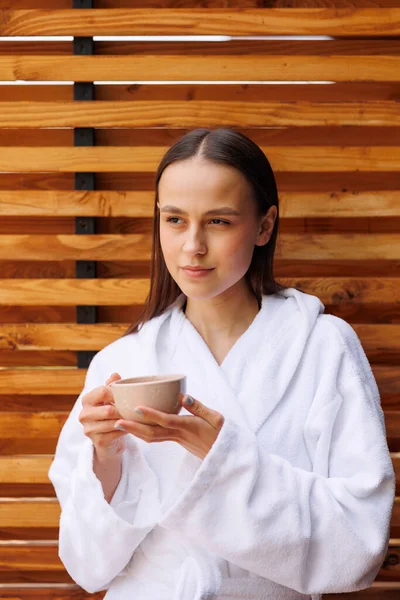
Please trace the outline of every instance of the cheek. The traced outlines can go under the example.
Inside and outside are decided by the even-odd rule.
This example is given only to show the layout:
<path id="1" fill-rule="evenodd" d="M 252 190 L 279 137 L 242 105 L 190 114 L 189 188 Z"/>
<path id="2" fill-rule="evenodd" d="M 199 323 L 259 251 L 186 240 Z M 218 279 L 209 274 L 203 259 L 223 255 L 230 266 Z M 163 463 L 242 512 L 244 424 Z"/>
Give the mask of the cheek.
<path id="1" fill-rule="evenodd" d="M 254 246 L 252 236 L 252 232 L 238 233 L 240 234 L 230 236 L 221 246 L 218 250 L 218 255 L 222 260 L 222 256 L 225 264 L 229 265 L 236 270 L 243 265 L 247 267 L 251 260 L 253 254 Z"/>
<path id="2" fill-rule="evenodd" d="M 177 238 L 166 229 L 162 227 L 160 229 L 160 243 L 161 247 L 165 260 L 166 260 L 175 252 L 175 248 L 177 243 Z"/>

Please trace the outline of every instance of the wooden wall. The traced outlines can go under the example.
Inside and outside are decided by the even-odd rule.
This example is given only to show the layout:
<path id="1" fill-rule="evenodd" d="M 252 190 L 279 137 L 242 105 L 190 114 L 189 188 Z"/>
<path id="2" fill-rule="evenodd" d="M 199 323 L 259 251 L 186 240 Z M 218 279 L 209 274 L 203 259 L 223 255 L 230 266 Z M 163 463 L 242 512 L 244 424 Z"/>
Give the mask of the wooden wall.
<path id="1" fill-rule="evenodd" d="M 253 0 L 180 0 L 100 0 L 93 9 L 73 9 L 69 0 L 0 0 L 0 333 L 0 598 L 78 599 L 87 596 L 71 580 L 57 557 L 59 507 L 47 474 L 60 430 L 84 382 L 85 369 L 77 358 L 98 350 L 121 334 L 136 315 L 147 294 L 154 171 L 165 150 L 186 131 L 196 127 L 234 126 L 248 135 L 264 149 L 276 174 L 281 204 L 281 230 L 276 257 L 277 279 L 320 297 L 328 312 L 346 319 L 357 331 L 370 361 L 381 392 L 390 450 L 398 478 L 400 474 L 400 32 L 400 0 L 359 1 Z M 350 594 L 349 599 L 400 599 L 400 501 L 397 497 L 393 512 L 390 549 L 374 585 L 367 591 Z M 221 35 L 234 37 L 222 42 L 94 41 L 94 55 L 75 56 L 73 41 L 14 41 L 11 36 Z M 96 82 L 94 101 L 74 101 L 74 82 Z M 95 128 L 96 147 L 74 146 L 74 128 Z M 96 173 L 94 191 L 76 190 L 76 172 Z M 96 306 L 96 323 L 83 323 L 76 306 Z M 321 40 L 259 40 L 257 36 L 328 36 Z M 96 266 L 97 278 L 77 276 L 79 260 Z M 265 84 L 265 82 L 311 81 L 331 84 Z M 185 83 L 153 85 L 156 80 Z"/>

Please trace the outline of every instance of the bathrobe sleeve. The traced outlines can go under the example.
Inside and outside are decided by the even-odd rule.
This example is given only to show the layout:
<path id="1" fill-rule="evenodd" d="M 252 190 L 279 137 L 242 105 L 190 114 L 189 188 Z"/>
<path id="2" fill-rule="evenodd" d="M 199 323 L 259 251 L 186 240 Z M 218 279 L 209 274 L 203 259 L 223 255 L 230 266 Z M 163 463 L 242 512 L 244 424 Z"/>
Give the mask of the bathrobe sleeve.
<path id="1" fill-rule="evenodd" d="M 84 387 L 73 408 L 60 434 L 55 455 L 48 474 L 56 492 L 61 508 L 59 536 L 59 556 L 66 569 L 75 582 L 90 593 L 107 588 L 112 580 L 123 570 L 137 547 L 156 523 L 158 491 L 156 477 L 141 454 L 133 436 L 127 435 L 127 449 L 122 456 L 122 471 L 119 483 L 110 504 L 105 500 L 102 487 L 93 470 L 93 445 L 90 439 L 84 435 L 83 427 L 78 419 L 82 406 L 82 396 L 96 387 L 103 385 L 110 374 L 109 368 L 102 368 L 97 354 L 92 361 L 88 370 Z"/>
<path id="2" fill-rule="evenodd" d="M 289 461 L 277 455 L 264 451 L 253 432 L 229 419 L 224 424 L 216 441 L 195 475 L 180 494 L 164 505 L 160 525 L 188 537 L 201 546 L 246 570 L 304 594 L 313 595 L 357 591 L 368 587 L 372 584 L 383 561 L 388 547 L 390 523 L 395 491 L 394 471 L 387 445 L 384 421 L 378 389 L 356 332 L 343 320 L 333 333 L 336 337 L 340 329 L 340 362 L 334 394 L 328 389 L 330 398 L 314 415 L 307 432 L 316 448 L 314 473 L 294 466 Z"/>

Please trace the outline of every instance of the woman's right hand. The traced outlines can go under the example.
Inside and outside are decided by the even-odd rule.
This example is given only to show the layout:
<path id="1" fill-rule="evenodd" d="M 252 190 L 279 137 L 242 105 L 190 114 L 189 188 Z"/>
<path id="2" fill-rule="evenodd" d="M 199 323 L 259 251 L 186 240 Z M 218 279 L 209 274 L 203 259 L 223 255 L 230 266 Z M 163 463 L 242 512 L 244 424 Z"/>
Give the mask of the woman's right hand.
<path id="1" fill-rule="evenodd" d="M 115 457 L 122 454 L 126 448 L 126 432 L 119 431 L 114 429 L 114 425 L 117 420 L 121 419 L 121 415 L 113 403 L 113 396 L 112 391 L 109 386 L 112 382 L 121 379 L 120 374 L 114 373 L 107 379 L 105 386 L 98 387 L 89 392 L 82 397 L 82 403 L 83 407 L 78 419 L 84 428 L 84 434 L 91 439 L 93 444 L 98 458 L 103 459 Z"/>

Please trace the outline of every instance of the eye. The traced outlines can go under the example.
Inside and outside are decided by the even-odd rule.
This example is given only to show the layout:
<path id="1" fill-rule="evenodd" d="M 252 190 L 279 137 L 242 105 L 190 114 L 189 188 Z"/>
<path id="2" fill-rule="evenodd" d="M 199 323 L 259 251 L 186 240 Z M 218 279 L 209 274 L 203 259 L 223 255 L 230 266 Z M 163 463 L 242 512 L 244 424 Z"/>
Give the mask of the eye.
<path id="1" fill-rule="evenodd" d="M 224 225 L 230 225 L 230 222 L 220 219 L 216 218 L 214 219 L 213 219 L 209 222 L 217 222 Z M 171 216 L 173 217 L 168 217 L 166 220 L 166 222 L 170 222 L 173 224 L 180 224 L 175 221 L 177 220 L 181 220 L 177 217 L 175 217 Z"/>
<path id="2" fill-rule="evenodd" d="M 230 223 L 224 220 L 219 219 L 215 218 L 217 219 L 212 219 L 212 221 L 218 221 L 223 224 L 229 225 Z"/>
<path id="3" fill-rule="evenodd" d="M 177 224 L 172 220 L 174 219 L 178 219 L 179 221 L 179 218 L 177 217 L 170 217 L 166 219 L 166 222 L 171 222 L 175 224 Z"/>

